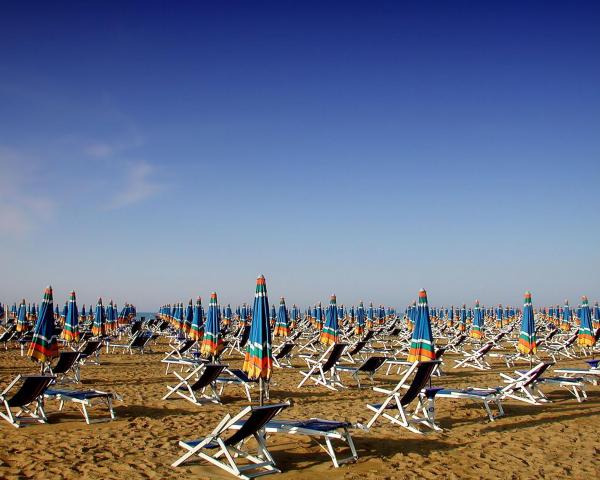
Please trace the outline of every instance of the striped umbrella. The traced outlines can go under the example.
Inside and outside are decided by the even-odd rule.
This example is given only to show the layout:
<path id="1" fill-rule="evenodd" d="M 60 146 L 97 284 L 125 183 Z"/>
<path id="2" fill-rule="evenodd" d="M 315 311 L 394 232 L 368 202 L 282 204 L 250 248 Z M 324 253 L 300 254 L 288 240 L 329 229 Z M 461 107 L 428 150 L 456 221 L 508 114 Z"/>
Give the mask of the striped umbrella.
<path id="1" fill-rule="evenodd" d="M 34 333 L 31 342 L 29 346 L 27 355 L 33 359 L 43 363 L 49 361 L 59 355 L 58 343 L 55 334 L 55 326 L 53 314 L 53 295 L 51 285 L 45 289 L 44 298 L 41 307 L 39 316 L 34 329 Z"/>
<path id="2" fill-rule="evenodd" d="M 418 305 L 408 358 L 406 359 L 410 362 L 426 361 L 435 359 L 435 351 L 430 319 L 429 310 L 426 291 L 422 288 L 419 293 Z"/>
<path id="3" fill-rule="evenodd" d="M 501 304 L 500 303 L 496 309 L 496 327 L 501 329 L 502 327 L 503 329 L 503 309 Z"/>
<path id="4" fill-rule="evenodd" d="M 594 305 L 593 316 L 593 329 L 595 330 L 599 328 L 600 328 L 600 307 L 596 301 Z"/>
<path id="5" fill-rule="evenodd" d="M 374 309 L 373 304 L 374 303 L 370 302 L 369 307 L 367 311 L 366 326 L 369 330 L 373 328 L 374 318 Z"/>
<path id="6" fill-rule="evenodd" d="M 522 316 L 521 330 L 517 347 L 520 352 L 524 354 L 535 354 L 537 350 L 537 347 L 535 331 L 535 324 L 531 296 L 531 292 L 525 292 L 524 305 Z"/>
<path id="7" fill-rule="evenodd" d="M 331 345 L 337 343 L 339 339 L 339 334 L 338 313 L 336 303 L 336 298 L 335 294 L 331 294 L 330 303 L 326 311 L 326 321 L 320 335 L 320 342 L 325 345 Z"/>
<path id="8" fill-rule="evenodd" d="M 361 335 L 364 333 L 366 317 L 366 314 L 363 301 L 360 301 L 359 305 L 356 312 L 356 320 L 355 335 Z"/>
<path id="9" fill-rule="evenodd" d="M 277 320 L 275 326 L 274 332 L 274 336 L 278 337 L 279 336 L 287 337 L 290 333 L 288 312 L 286 306 L 284 297 L 281 297 L 279 306 L 277 314 Z"/>
<path id="10" fill-rule="evenodd" d="M 231 322 L 232 316 L 232 310 L 230 304 L 228 304 L 225 309 L 224 312 L 223 325 L 225 326 L 229 326 Z"/>
<path id="11" fill-rule="evenodd" d="M 193 303 L 191 299 L 190 299 L 185 312 L 183 325 L 183 329 L 186 335 L 189 336 L 191 329 L 193 318 Z"/>
<path id="12" fill-rule="evenodd" d="M 582 346 L 594 346 L 595 342 L 595 338 L 592 323 L 590 310 L 587 297 L 583 295 L 582 300 L 580 318 L 580 323 L 578 337 L 578 344 Z"/>
<path id="13" fill-rule="evenodd" d="M 106 315 L 105 309 L 102 304 L 102 300 L 100 297 L 96 307 L 94 319 L 92 327 L 92 335 L 98 337 L 102 337 L 107 334 Z"/>
<path id="14" fill-rule="evenodd" d="M 562 313 L 562 320 L 560 326 L 561 330 L 565 331 L 569 331 L 570 329 L 571 310 L 569 304 L 568 300 L 565 300 L 565 302 Z"/>
<path id="15" fill-rule="evenodd" d="M 458 329 L 461 332 L 465 332 L 466 330 L 467 316 L 467 311 L 466 306 L 464 303 L 460 311 L 460 315 Z"/>
<path id="16" fill-rule="evenodd" d="M 211 294 L 207 316 L 204 328 L 204 333 L 201 346 L 201 354 L 208 357 L 212 357 L 213 361 L 221 352 L 223 344 L 223 341 L 220 335 L 219 312 L 219 308 L 217 302 L 217 296 L 216 292 L 212 292 Z"/>
<path id="17" fill-rule="evenodd" d="M 471 327 L 470 333 L 470 337 L 477 339 L 482 339 L 483 335 L 483 328 L 484 324 L 483 313 L 478 300 L 476 300 L 473 323 Z"/>
<path id="18" fill-rule="evenodd" d="M 290 326 L 292 329 L 295 328 L 298 321 L 299 311 L 298 307 L 294 304 L 293 305 L 290 314 Z"/>
<path id="19" fill-rule="evenodd" d="M 192 340 L 200 341 L 203 336 L 203 319 L 201 302 L 201 298 L 198 297 L 195 305 L 193 311 L 192 321 L 189 336 Z"/>
<path id="20" fill-rule="evenodd" d="M 29 325 L 26 318 L 26 304 L 24 298 L 19 306 L 17 314 L 17 321 L 16 328 L 17 332 L 24 332 L 29 330 Z"/>
<path id="21" fill-rule="evenodd" d="M 316 307 L 314 311 L 314 317 L 318 330 L 321 331 L 323 327 L 323 309 L 321 303 L 322 302 L 319 302 Z"/>
<path id="22" fill-rule="evenodd" d="M 63 330 L 62 331 L 61 336 L 67 343 L 76 342 L 79 340 L 79 325 L 78 327 L 79 320 L 78 311 L 76 301 L 76 296 L 74 291 L 71 291 L 69 301 L 68 309 Z"/>
<path id="23" fill-rule="evenodd" d="M 256 282 L 256 287 L 252 323 L 250 329 L 249 339 L 246 348 L 244 363 L 242 368 L 251 379 L 260 379 L 260 403 L 262 406 L 263 400 L 264 381 L 268 382 L 272 373 L 272 356 L 271 333 L 269 325 L 269 306 L 265 278 L 261 275 Z"/>
<path id="24" fill-rule="evenodd" d="M 447 319 L 446 323 L 447 327 L 453 327 L 454 323 L 454 307 L 453 305 L 448 309 Z"/>
<path id="25" fill-rule="evenodd" d="M 116 328 L 117 319 L 115 307 L 112 300 L 110 300 L 109 304 L 106 309 L 105 318 L 106 322 L 105 325 L 106 333 L 114 331 Z"/>

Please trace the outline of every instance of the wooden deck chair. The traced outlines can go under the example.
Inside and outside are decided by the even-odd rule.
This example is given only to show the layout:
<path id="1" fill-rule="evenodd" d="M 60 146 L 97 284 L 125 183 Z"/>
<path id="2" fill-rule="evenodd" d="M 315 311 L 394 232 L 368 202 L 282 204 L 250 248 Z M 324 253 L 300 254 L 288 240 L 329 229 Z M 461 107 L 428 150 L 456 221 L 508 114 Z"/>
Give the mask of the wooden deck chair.
<path id="1" fill-rule="evenodd" d="M 181 381 L 173 387 L 167 386 L 168 392 L 162 399 L 168 399 L 171 395 L 175 394 L 197 405 L 208 402 L 222 403 L 216 389 L 216 380 L 221 373 L 226 367 L 226 365 L 218 364 L 203 364 L 184 377 L 175 372 L 171 372 Z M 190 381 L 200 373 L 199 377 L 194 382 Z M 211 393 L 207 394 L 208 389 Z"/>
<path id="2" fill-rule="evenodd" d="M 297 388 L 302 387 L 306 381 L 310 379 L 317 384 L 332 390 L 337 390 L 336 386 L 343 386 L 336 371 L 336 366 L 348 345 L 344 343 L 335 343 L 328 348 L 318 360 L 313 359 L 308 357 L 304 358 L 310 371 L 306 372 L 300 371 L 300 374 L 304 377 Z M 329 373 L 329 379 L 327 375 Z"/>
<path id="3" fill-rule="evenodd" d="M 478 349 L 470 352 L 463 352 L 464 358 L 460 360 L 453 360 L 457 363 L 452 368 L 471 367 L 480 370 L 488 370 L 492 368 L 488 361 L 486 359 L 487 354 L 494 348 L 495 344 L 494 342 L 487 342 L 482 346 Z"/>
<path id="4" fill-rule="evenodd" d="M 267 448 L 265 442 L 263 427 L 284 409 L 288 407 L 288 403 L 260 406 L 249 406 L 243 409 L 235 416 L 228 414 L 207 437 L 193 441 L 180 441 L 179 445 L 187 451 L 171 465 L 176 467 L 193 458 L 198 457 L 238 477 L 245 480 L 268 474 L 281 472 Z M 257 444 L 257 450 L 254 455 L 249 449 L 246 441 L 253 437 Z M 224 438 L 224 434 L 238 424 L 231 436 Z M 240 461 L 245 460 L 249 462 L 242 465 Z M 241 423 L 244 417 L 248 417 Z"/>
<path id="5" fill-rule="evenodd" d="M 47 363 L 43 373 L 52 376 L 56 377 L 55 383 L 66 383 L 70 382 L 75 383 L 80 383 L 80 366 L 79 362 L 80 352 L 74 351 L 61 351 L 56 365 L 53 368 L 50 363 Z"/>
<path id="6" fill-rule="evenodd" d="M 120 397 L 113 393 L 105 392 L 97 390 L 66 390 L 50 388 L 45 391 L 46 398 L 57 400 L 59 401 L 59 410 L 62 411 L 64 406 L 67 402 L 74 404 L 80 411 L 83 415 L 87 424 L 106 421 L 115 419 L 113 407 L 113 400 L 116 399 L 120 400 Z M 105 405 L 109 412 L 110 418 L 99 417 L 101 418 L 90 419 L 88 409 L 97 405 Z"/>
<path id="7" fill-rule="evenodd" d="M 377 370 L 386 362 L 387 358 L 382 356 L 372 356 L 357 367 L 346 365 L 337 365 L 335 369 L 339 372 L 349 372 L 357 383 L 358 388 L 361 389 L 360 375 L 364 374 L 368 377 L 372 384 L 374 383 L 374 376 Z"/>
<path id="8" fill-rule="evenodd" d="M 437 360 L 416 362 L 407 370 L 393 390 L 373 386 L 374 391 L 386 394 L 387 398 L 380 404 L 370 404 L 366 406 L 376 414 L 368 421 L 367 428 L 371 427 L 380 416 L 415 433 L 424 433 L 415 425 L 422 425 L 437 431 L 441 430 L 430 415 L 430 411 L 432 399 L 426 396 L 425 389 L 435 368 L 441 362 Z M 417 402 L 416 407 L 412 414 L 405 410 L 413 401 Z M 398 411 L 394 416 L 386 411 L 393 409 Z M 412 381 L 408 383 L 412 375 Z"/>
<path id="9" fill-rule="evenodd" d="M 281 344 L 279 348 L 273 351 L 273 365 L 278 368 L 293 368 L 291 361 L 293 351 L 298 344 L 290 342 L 286 342 Z"/>
<path id="10" fill-rule="evenodd" d="M 228 376 L 219 376 L 216 380 L 217 385 L 221 386 L 219 393 L 221 396 L 226 385 L 235 385 L 240 386 L 243 388 L 249 402 L 252 401 L 250 389 L 260 382 L 258 379 L 250 379 L 244 371 L 240 369 L 232 369 L 226 368 L 225 372 Z M 268 400 L 268 393 L 266 397 Z"/>
<path id="11" fill-rule="evenodd" d="M 50 384 L 55 378 L 51 376 L 35 375 L 18 375 L 0 394 L 0 400 L 3 404 L 5 410 L 0 412 L 0 416 L 17 428 L 32 423 L 46 423 L 47 419 L 44 409 L 44 393 Z M 10 397 L 9 395 L 18 382 L 22 382 L 17 390 Z M 12 409 L 18 409 L 15 414 Z"/>

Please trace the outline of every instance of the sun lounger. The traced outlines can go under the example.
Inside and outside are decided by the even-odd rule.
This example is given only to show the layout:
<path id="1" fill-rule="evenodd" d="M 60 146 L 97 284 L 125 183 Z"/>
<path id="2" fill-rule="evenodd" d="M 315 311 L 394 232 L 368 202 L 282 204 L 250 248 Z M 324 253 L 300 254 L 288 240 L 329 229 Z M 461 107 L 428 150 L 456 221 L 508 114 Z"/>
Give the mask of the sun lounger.
<path id="1" fill-rule="evenodd" d="M 345 365 L 337 365 L 335 369 L 339 372 L 350 372 L 357 383 L 358 388 L 361 388 L 360 375 L 363 374 L 367 376 L 372 383 L 374 383 L 374 376 L 377 370 L 386 362 L 387 358 L 382 356 L 373 356 L 363 362 L 363 364 L 357 367 Z"/>
<path id="2" fill-rule="evenodd" d="M 470 352 L 463 352 L 464 358 L 460 360 L 453 360 L 457 363 L 452 368 L 466 367 L 470 367 L 475 368 L 479 370 L 488 370 L 492 368 L 490 364 L 486 361 L 486 355 L 492 350 L 495 345 L 495 342 L 487 342 L 477 350 Z"/>
<path id="3" fill-rule="evenodd" d="M 87 424 L 115 419 L 112 401 L 119 398 L 116 394 L 97 390 L 71 390 L 48 388 L 45 393 L 46 398 L 59 400 L 59 410 L 62 411 L 66 402 L 73 403 L 80 410 L 84 417 Z M 104 418 L 90 419 L 88 409 L 96 405 L 105 405 L 109 412 L 110 418 Z"/>
<path id="4" fill-rule="evenodd" d="M 225 386 L 230 385 L 235 385 L 240 386 L 243 388 L 249 402 L 252 401 L 250 389 L 259 383 L 258 379 L 250 379 L 244 371 L 240 369 L 232 369 L 226 368 L 224 371 L 228 376 L 219 376 L 216 380 L 217 385 L 220 385 L 219 395 L 222 395 Z M 266 398 L 268 399 L 268 394 Z"/>
<path id="5" fill-rule="evenodd" d="M 96 365 L 100 365 L 99 356 L 101 352 L 102 346 L 102 342 L 99 340 L 88 340 L 81 348 L 79 351 L 80 355 L 79 360 L 81 364 L 91 363 Z"/>
<path id="6" fill-rule="evenodd" d="M 374 391 L 386 394 L 387 398 L 381 404 L 368 404 L 367 407 L 375 413 L 367 425 L 369 429 L 381 415 L 394 424 L 399 425 L 415 433 L 425 433 L 416 426 L 422 425 L 433 430 L 441 430 L 435 423 L 429 412 L 430 403 L 434 400 L 427 396 L 426 387 L 436 366 L 441 362 L 435 359 L 434 361 L 416 362 L 407 370 L 398 383 L 392 390 L 377 387 L 373 387 Z M 416 400 L 416 407 L 411 415 L 406 409 Z M 397 414 L 393 415 L 387 410 L 397 410 Z M 412 376 L 412 382 L 408 382 Z"/>
<path id="7" fill-rule="evenodd" d="M 44 373 L 56 377 L 55 383 L 65 383 L 69 382 L 78 383 L 80 382 L 80 366 L 79 362 L 80 352 L 74 351 L 62 351 L 55 366 L 53 367 L 47 363 Z"/>
<path id="8" fill-rule="evenodd" d="M 167 386 L 168 392 L 163 398 L 163 400 L 168 398 L 174 394 L 178 395 L 187 400 L 197 405 L 207 402 L 222 403 L 216 389 L 216 380 L 221 373 L 226 367 L 226 365 L 218 364 L 203 364 L 184 377 L 175 372 L 171 372 L 180 380 L 174 387 Z M 195 381 L 191 380 L 199 374 L 199 376 Z M 207 390 L 211 393 L 207 394 Z"/>
<path id="9" fill-rule="evenodd" d="M 273 365 L 278 368 L 293 368 L 291 363 L 292 353 L 296 346 L 296 343 L 288 342 L 284 342 L 278 350 L 273 351 Z"/>
<path id="10" fill-rule="evenodd" d="M 306 420 L 282 420 L 275 418 L 264 425 L 264 431 L 268 434 L 306 435 L 316 442 L 327 452 L 331 459 L 335 468 L 337 468 L 342 464 L 357 460 L 358 455 L 349 430 L 353 425 L 345 421 L 335 421 L 313 418 Z M 339 458 L 335 450 L 333 440 L 339 440 L 349 447 L 351 455 L 344 458 Z M 230 428 L 241 428 L 241 422 L 238 422 Z M 325 443 L 324 447 L 318 440 L 323 439 Z"/>
<path id="11" fill-rule="evenodd" d="M 245 480 L 272 473 L 281 473 L 267 448 L 263 431 L 264 426 L 284 409 L 288 407 L 287 403 L 257 407 L 248 406 L 232 417 L 229 413 L 207 437 L 193 441 L 180 441 L 179 445 L 185 449 L 186 453 L 174 462 L 171 466 L 176 467 L 193 458 L 199 457 L 224 470 L 236 476 Z M 249 449 L 246 440 L 253 437 L 257 444 L 257 450 L 254 455 Z M 225 433 L 231 430 L 233 425 L 238 425 L 234 430 L 233 434 L 226 438 L 224 437 Z M 241 465 L 240 460 L 245 459 L 250 463 Z M 239 423 L 245 417 L 247 417 L 240 425 Z"/>
<path id="12" fill-rule="evenodd" d="M 336 366 L 348 344 L 341 343 L 337 343 L 330 346 L 320 358 L 316 360 L 309 357 L 304 358 L 310 371 L 306 372 L 300 371 L 300 374 L 304 377 L 298 385 L 298 388 L 302 387 L 305 383 L 309 379 L 320 385 L 332 390 L 337 390 L 336 386 L 343 386 L 336 371 Z"/>
<path id="13" fill-rule="evenodd" d="M 32 423 L 46 423 L 47 419 L 44 409 L 43 397 L 46 390 L 55 377 L 50 376 L 34 375 L 18 375 L 0 394 L 0 401 L 3 403 L 4 411 L 0 411 L 0 416 L 17 428 Z M 12 395 L 9 395 L 20 381 L 20 385 Z M 18 409 L 15 413 L 12 409 Z"/>

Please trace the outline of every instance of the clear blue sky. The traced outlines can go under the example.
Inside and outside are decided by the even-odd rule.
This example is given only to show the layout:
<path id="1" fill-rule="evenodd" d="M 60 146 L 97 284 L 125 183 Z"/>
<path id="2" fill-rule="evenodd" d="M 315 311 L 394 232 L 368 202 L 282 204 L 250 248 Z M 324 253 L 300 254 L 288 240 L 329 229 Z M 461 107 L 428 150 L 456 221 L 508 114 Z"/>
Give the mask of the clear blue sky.
<path id="1" fill-rule="evenodd" d="M 251 300 L 256 276 L 264 273 L 272 301 L 284 294 L 290 304 L 324 301 L 335 291 L 341 304 L 362 300 L 403 306 L 425 286 L 432 304 L 491 302 L 520 304 L 524 290 L 532 289 L 534 304 L 576 301 L 581 294 L 600 299 L 600 9 L 597 2 L 296 2 L 13 2 L 3 4 L 0 27 L 0 301 L 10 302 L 22 297 L 41 300 L 44 285 L 52 283 L 61 302 L 74 287 L 82 304 L 101 296 L 135 303 L 142 309 L 153 309 L 166 302 L 218 292 L 222 303 Z"/>

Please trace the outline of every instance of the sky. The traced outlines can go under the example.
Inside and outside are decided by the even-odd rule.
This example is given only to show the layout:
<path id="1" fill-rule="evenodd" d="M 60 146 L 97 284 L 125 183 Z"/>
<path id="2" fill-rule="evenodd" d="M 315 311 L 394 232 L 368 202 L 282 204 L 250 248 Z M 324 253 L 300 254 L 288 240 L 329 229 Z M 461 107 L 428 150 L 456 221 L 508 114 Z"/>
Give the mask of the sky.
<path id="1" fill-rule="evenodd" d="M 337 294 L 338 303 L 351 304 L 362 300 L 402 307 L 426 287 L 430 304 L 493 303 L 521 304 L 524 290 L 532 290 L 534 305 L 600 298 L 600 8 L 597 2 L 345 2 L 279 0 L 271 2 L 11 2 L 3 5 L 0 26 L 0 302 L 42 298 L 44 286 L 51 284 L 60 303 L 73 288 L 81 305 L 102 298 L 135 303 L 140 310 L 155 310 L 162 304 L 218 293 L 220 303 L 252 301 L 257 276 L 264 273 L 272 303 L 283 294 L 289 304 L 307 305 Z"/>

